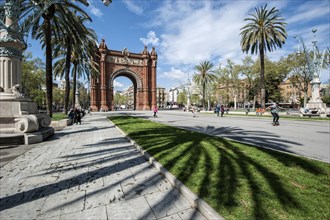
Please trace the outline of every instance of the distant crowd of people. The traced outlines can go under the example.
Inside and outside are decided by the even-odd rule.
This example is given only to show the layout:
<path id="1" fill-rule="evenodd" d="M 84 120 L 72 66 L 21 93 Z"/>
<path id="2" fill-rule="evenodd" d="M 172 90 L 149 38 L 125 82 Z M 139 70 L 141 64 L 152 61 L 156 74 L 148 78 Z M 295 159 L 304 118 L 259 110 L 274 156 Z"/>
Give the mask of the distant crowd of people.
<path id="1" fill-rule="evenodd" d="M 267 109 L 261 108 L 256 108 L 255 113 L 256 111 L 256 115 L 262 115 L 266 110 L 270 110 L 271 114 L 273 117 L 273 124 L 274 126 L 279 125 L 279 116 L 278 111 L 281 109 L 285 109 L 279 106 L 279 103 L 275 102 L 274 103 L 266 108 Z M 86 112 L 85 113 L 85 109 L 81 109 L 75 108 L 76 109 L 71 109 L 69 115 L 68 113 L 68 117 L 72 120 L 72 124 L 81 124 L 81 118 L 85 116 Z M 218 117 L 220 116 L 223 117 L 225 112 L 228 114 L 229 109 L 228 108 L 226 109 L 224 105 L 217 104 L 214 110 Z M 195 106 L 193 106 L 188 110 L 192 112 L 194 118 L 195 116 L 196 118 L 196 113 L 200 110 Z M 159 110 L 157 106 L 153 106 L 153 117 L 156 118 L 159 116 L 157 114 Z M 92 109 L 90 106 L 87 110 L 87 115 L 92 115 Z M 248 106 L 246 109 L 246 115 L 250 112 L 250 108 Z M 101 106 L 100 110 L 101 112 L 105 110 Z M 184 111 L 187 111 L 186 107 L 185 109 L 184 107 Z"/>

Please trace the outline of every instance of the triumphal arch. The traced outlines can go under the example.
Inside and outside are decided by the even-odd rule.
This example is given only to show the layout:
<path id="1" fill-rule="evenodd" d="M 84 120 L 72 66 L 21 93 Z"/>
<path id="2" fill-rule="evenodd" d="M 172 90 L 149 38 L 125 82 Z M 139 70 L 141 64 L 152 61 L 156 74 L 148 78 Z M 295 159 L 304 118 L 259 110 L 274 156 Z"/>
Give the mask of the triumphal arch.
<path id="1" fill-rule="evenodd" d="M 111 50 L 108 49 L 104 39 L 103 38 L 98 50 L 98 59 L 96 59 L 99 64 L 100 72 L 99 76 L 95 77 L 91 77 L 91 103 L 92 111 L 110 111 L 115 109 L 113 98 L 114 96 L 113 92 L 114 86 L 114 79 L 120 76 L 128 77 L 132 81 L 134 89 L 133 94 L 134 98 L 133 105 L 135 110 L 151 110 L 156 104 L 156 78 L 157 54 L 154 47 L 152 49 L 150 53 L 149 52 L 146 45 L 141 53 L 135 53 L 129 52 L 127 48 L 121 51 Z"/>

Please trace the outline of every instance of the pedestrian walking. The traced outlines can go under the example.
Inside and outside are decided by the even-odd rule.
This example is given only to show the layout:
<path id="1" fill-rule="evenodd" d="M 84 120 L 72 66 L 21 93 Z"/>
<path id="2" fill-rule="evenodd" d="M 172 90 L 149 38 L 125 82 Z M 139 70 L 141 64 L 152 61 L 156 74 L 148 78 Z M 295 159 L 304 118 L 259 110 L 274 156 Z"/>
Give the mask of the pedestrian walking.
<path id="1" fill-rule="evenodd" d="M 75 113 L 73 109 L 71 109 L 68 115 L 68 116 L 71 121 L 70 125 L 71 124 L 72 125 L 74 123 L 75 119 Z"/>
<path id="2" fill-rule="evenodd" d="M 248 106 L 246 109 L 246 114 L 247 116 L 250 111 L 250 108 Z"/>
<path id="3" fill-rule="evenodd" d="M 219 117 L 220 111 L 220 106 L 219 103 L 216 107 L 216 112 L 218 117 Z"/>
<path id="4" fill-rule="evenodd" d="M 156 105 L 153 110 L 153 116 L 154 118 L 159 117 L 157 115 L 158 109 Z"/>
<path id="5" fill-rule="evenodd" d="M 92 112 L 91 114 L 92 110 L 91 106 L 90 105 L 87 111 L 89 116 L 92 116 Z"/>
<path id="6" fill-rule="evenodd" d="M 196 117 L 196 107 L 194 106 L 193 105 L 192 110 L 193 117 Z"/>
<path id="7" fill-rule="evenodd" d="M 221 114 L 221 116 L 222 118 L 225 111 L 225 109 L 223 105 L 222 104 L 220 108 Z"/>

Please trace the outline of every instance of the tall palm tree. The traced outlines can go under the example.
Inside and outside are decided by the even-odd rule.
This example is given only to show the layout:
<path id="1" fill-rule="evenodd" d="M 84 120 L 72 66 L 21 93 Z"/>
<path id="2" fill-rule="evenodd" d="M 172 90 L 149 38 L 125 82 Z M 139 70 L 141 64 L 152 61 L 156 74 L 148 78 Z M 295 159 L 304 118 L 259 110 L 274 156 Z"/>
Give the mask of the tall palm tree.
<path id="1" fill-rule="evenodd" d="M 249 14 L 251 16 L 243 20 L 250 22 L 240 29 L 241 31 L 241 45 L 243 52 L 248 53 L 250 50 L 253 55 L 259 53 L 260 57 L 260 65 L 261 69 L 260 73 L 261 107 L 264 108 L 265 106 L 265 92 L 264 63 L 265 51 L 273 51 L 277 46 L 281 48 L 285 41 L 287 37 L 286 29 L 285 28 L 286 24 L 281 16 L 281 13 L 274 7 L 270 10 L 267 9 L 267 4 L 259 8 L 255 8 L 255 11 Z"/>
<path id="2" fill-rule="evenodd" d="M 83 77 L 89 80 L 91 76 L 97 76 L 99 72 L 98 64 L 91 58 L 95 56 L 95 52 L 97 48 L 97 38 L 96 33 L 91 29 L 87 28 L 82 24 L 89 19 L 82 17 L 78 16 L 79 21 L 81 25 L 79 29 L 76 33 L 80 36 L 78 37 L 72 38 L 72 36 L 68 36 L 65 38 L 63 38 L 65 42 L 57 47 L 55 51 L 55 55 L 58 59 L 54 65 L 55 66 L 54 70 L 55 74 L 59 74 L 62 78 L 64 71 L 65 73 L 66 88 L 70 88 L 69 85 L 69 72 L 67 72 L 71 70 L 71 64 L 73 64 L 72 70 L 73 88 L 73 95 L 72 100 L 73 104 L 72 108 L 74 108 L 75 102 L 75 96 L 77 81 L 77 77 Z M 74 41 L 77 43 L 68 45 L 66 44 L 68 43 Z M 66 89 L 67 97 L 68 97 L 70 89 Z M 65 106 L 68 106 L 68 98 L 66 104 Z"/>
<path id="3" fill-rule="evenodd" d="M 196 84 L 201 86 L 202 88 L 202 99 L 203 109 L 205 109 L 205 93 L 207 84 L 213 82 L 216 78 L 216 77 L 213 72 L 212 67 L 213 69 L 213 65 L 211 62 L 207 61 L 202 61 L 200 64 L 195 66 L 194 69 L 198 71 L 198 73 L 193 75 L 193 79 Z"/>
<path id="4" fill-rule="evenodd" d="M 52 36 L 58 39 L 60 35 L 57 31 L 53 31 L 52 27 L 58 25 L 53 21 L 54 17 L 58 17 L 61 21 L 65 22 L 67 25 L 62 27 L 70 28 L 70 27 L 74 26 L 74 20 L 70 19 L 70 14 L 66 13 L 68 9 L 75 10 L 82 14 L 86 14 L 81 8 L 67 0 L 49 2 L 48 0 L 41 0 L 37 1 L 28 1 L 24 6 L 23 11 L 28 11 L 30 14 L 23 23 L 23 26 L 32 26 L 32 38 L 40 40 L 45 48 L 46 60 L 46 83 L 47 105 L 47 112 L 50 117 L 52 117 L 52 95 L 53 77 L 52 70 L 53 72 L 52 62 L 53 58 L 52 53 L 53 44 L 52 46 Z M 88 6 L 88 2 L 85 0 L 77 0 L 87 6 Z"/>
<path id="5" fill-rule="evenodd" d="M 62 42 L 58 44 L 54 51 L 54 58 L 58 60 L 54 64 L 54 72 L 56 76 L 60 76 L 62 78 L 64 74 L 65 82 L 65 89 L 64 110 L 64 114 L 68 114 L 67 113 L 69 109 L 68 103 L 69 105 L 70 83 L 70 77 L 71 63 L 74 57 L 74 54 L 84 54 L 87 48 L 81 46 L 87 43 L 84 41 L 88 41 L 91 37 L 93 42 L 96 42 L 96 36 L 94 32 L 90 29 L 86 28 L 84 25 L 84 21 L 92 21 L 89 17 L 76 16 L 77 22 L 75 22 L 75 26 L 69 32 L 65 32 L 65 36 L 63 36 L 62 40 L 61 38 Z M 96 48 L 96 43 L 94 43 L 93 46 Z M 72 13 L 71 11 L 67 13 Z M 89 60 L 89 57 L 86 58 Z"/>

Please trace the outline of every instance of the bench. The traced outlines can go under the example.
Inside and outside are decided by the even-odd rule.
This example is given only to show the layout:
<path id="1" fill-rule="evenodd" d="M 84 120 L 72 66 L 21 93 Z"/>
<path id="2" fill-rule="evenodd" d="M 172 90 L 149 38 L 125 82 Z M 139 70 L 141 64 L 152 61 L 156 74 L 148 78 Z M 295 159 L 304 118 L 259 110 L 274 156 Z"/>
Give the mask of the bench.
<path id="1" fill-rule="evenodd" d="M 319 113 L 318 109 L 306 110 L 302 108 L 300 110 L 301 116 L 305 117 L 309 117 L 310 118 L 316 116 L 316 117 L 320 117 L 321 114 Z"/>
<path id="2" fill-rule="evenodd" d="M 319 117 L 320 115 L 318 112 L 318 110 L 312 110 L 306 113 L 302 113 L 303 117 L 309 117 L 310 118 L 315 116 Z"/>
<path id="3" fill-rule="evenodd" d="M 302 115 L 303 117 L 307 117 L 311 118 L 311 117 L 315 116 L 319 117 L 321 115 L 316 113 L 315 114 L 313 113 L 303 113 Z"/>

